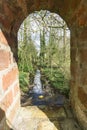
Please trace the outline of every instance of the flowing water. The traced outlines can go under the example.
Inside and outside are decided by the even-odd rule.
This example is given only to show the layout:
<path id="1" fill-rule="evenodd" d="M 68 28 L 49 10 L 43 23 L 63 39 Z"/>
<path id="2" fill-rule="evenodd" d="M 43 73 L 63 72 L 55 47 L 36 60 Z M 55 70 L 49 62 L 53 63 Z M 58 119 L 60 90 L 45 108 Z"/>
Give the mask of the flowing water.
<path id="1" fill-rule="evenodd" d="M 40 70 L 37 70 L 36 73 L 34 80 L 34 82 L 33 93 L 38 94 L 43 94 L 42 86 L 41 81 L 40 77 L 41 78 Z"/>
<path id="2" fill-rule="evenodd" d="M 50 91 L 46 92 L 46 88 L 45 90 L 42 89 L 41 76 L 40 70 L 38 70 L 37 69 L 36 74 L 34 78 L 34 88 L 33 86 L 31 97 L 32 95 L 32 105 L 38 105 L 36 106 L 41 105 L 53 105 L 62 106 L 64 103 L 64 96 L 59 94 L 57 95 L 52 95 L 52 92 Z M 52 89 L 50 88 L 49 88 L 50 90 Z"/>

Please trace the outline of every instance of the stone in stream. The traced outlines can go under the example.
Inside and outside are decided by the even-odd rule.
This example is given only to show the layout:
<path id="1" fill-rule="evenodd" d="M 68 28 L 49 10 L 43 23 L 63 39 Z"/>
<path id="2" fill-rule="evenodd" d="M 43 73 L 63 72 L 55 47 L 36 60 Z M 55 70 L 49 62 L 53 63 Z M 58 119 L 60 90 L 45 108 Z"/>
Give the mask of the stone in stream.
<path id="1" fill-rule="evenodd" d="M 53 122 L 50 121 L 46 114 L 37 107 L 35 106 L 29 106 L 27 107 L 20 108 L 20 109 L 15 118 L 15 120 L 13 124 L 14 130 L 60 130 L 58 127 L 57 129 Z"/>
<path id="2" fill-rule="evenodd" d="M 59 106 L 63 106 L 65 102 L 65 97 L 62 95 L 58 95 L 57 99 L 55 101 L 55 105 Z"/>

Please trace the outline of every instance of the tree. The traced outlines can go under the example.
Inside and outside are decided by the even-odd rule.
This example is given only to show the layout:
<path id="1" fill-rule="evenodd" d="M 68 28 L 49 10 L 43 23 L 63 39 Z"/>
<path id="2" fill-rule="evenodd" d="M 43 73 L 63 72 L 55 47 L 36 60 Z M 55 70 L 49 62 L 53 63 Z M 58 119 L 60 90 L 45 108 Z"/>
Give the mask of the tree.
<path id="1" fill-rule="evenodd" d="M 45 50 L 46 46 L 45 41 L 45 36 L 44 27 L 43 30 L 40 31 L 40 64 L 43 68 L 45 61 Z"/>
<path id="2" fill-rule="evenodd" d="M 31 34 L 29 29 L 28 31 L 27 27 L 31 26 L 30 25 L 29 19 L 28 21 L 25 20 L 22 26 L 22 29 L 20 30 L 20 34 L 24 33 L 23 34 L 21 39 L 20 37 L 21 42 L 20 40 L 19 50 L 19 54 L 18 52 L 19 58 L 19 70 L 22 71 L 27 71 L 27 72 L 32 70 L 33 68 L 33 64 L 36 63 L 37 55 L 37 51 L 33 42 L 31 38 Z"/>
<path id="3" fill-rule="evenodd" d="M 23 24 L 21 27 L 21 31 L 20 34 L 21 38 L 19 46 L 19 68 L 21 71 L 25 71 L 29 72 L 38 65 L 45 70 L 47 69 L 48 73 L 49 80 L 53 82 L 53 84 L 60 84 L 58 80 L 60 80 L 62 76 L 62 85 L 65 86 L 65 82 L 67 78 L 69 81 L 70 69 L 70 48 L 69 35 L 66 23 L 56 14 L 54 13 L 49 13 L 51 12 L 44 10 L 40 10 L 42 11 L 37 11 L 31 14 Z M 59 79 L 55 78 L 58 77 Z M 39 61 L 38 59 L 39 57 Z M 60 73 L 61 71 L 61 75 Z M 39 43 L 41 44 L 38 44 Z"/>

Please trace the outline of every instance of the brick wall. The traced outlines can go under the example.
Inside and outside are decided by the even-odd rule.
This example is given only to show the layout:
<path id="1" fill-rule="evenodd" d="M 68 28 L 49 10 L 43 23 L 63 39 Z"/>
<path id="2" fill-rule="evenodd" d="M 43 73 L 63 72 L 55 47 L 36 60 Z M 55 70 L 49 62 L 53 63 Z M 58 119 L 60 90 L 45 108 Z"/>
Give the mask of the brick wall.
<path id="1" fill-rule="evenodd" d="M 4 114 L 2 114 L 2 117 L 0 113 L 0 130 L 5 130 L 4 128 L 6 123 L 5 123 L 7 119 L 8 124 L 11 126 L 12 122 L 13 121 L 18 110 L 20 106 L 20 96 L 19 85 L 18 74 L 18 70 L 17 65 L 13 57 L 13 55 L 7 41 L 4 36 L 4 35 L 0 29 L 0 110 L 2 110 Z"/>
<path id="2" fill-rule="evenodd" d="M 1 30 L 0 33 L 0 110 L 4 110 L 6 118 L 8 118 L 9 122 L 11 123 L 15 116 L 15 114 L 20 105 L 20 96 L 18 78 L 18 71 L 16 63 L 14 61 L 13 56 L 8 45 L 9 42 L 9 44 L 11 48 L 15 58 L 17 59 L 17 54 L 16 56 L 17 50 L 17 33 L 20 26 L 22 22 L 28 15 L 30 13 L 34 12 L 35 10 L 46 9 L 53 12 L 60 14 L 65 21 L 66 21 L 70 28 L 71 32 L 71 84 L 71 93 L 70 91 L 71 101 L 72 107 L 78 120 L 85 130 L 87 129 L 87 100 L 86 102 L 87 96 L 87 45 L 87 0 L 58 0 L 43 0 L 45 1 L 37 0 L 14 0 L 16 1 L 10 0 L 0 0 L 0 27 L 4 29 L 3 30 L 8 40 L 9 41 L 7 41 L 2 32 Z M 3 122 L 5 121 L 0 117 L 0 122 L 2 121 Z"/>

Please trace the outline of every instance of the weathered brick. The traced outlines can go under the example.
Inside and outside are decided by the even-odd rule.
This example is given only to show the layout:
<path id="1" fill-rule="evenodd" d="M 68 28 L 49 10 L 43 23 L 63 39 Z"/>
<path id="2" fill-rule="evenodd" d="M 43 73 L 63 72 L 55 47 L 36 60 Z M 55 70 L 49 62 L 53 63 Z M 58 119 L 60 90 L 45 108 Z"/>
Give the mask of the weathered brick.
<path id="1" fill-rule="evenodd" d="M 87 37 L 87 28 L 83 28 L 80 35 L 80 41 L 83 41 L 81 42 L 86 41 Z M 87 22 L 86 19 L 85 21 Z"/>
<path id="2" fill-rule="evenodd" d="M 80 62 L 83 63 L 85 63 L 83 62 L 87 63 L 87 49 L 80 49 L 80 55 L 79 53 L 80 57 Z"/>
<path id="3" fill-rule="evenodd" d="M 8 20 L 7 22 L 6 20 L 6 24 L 8 22 L 9 23 L 8 26 L 5 27 L 9 28 L 9 24 L 10 24 L 8 21 L 11 21 L 13 20 L 14 14 L 13 13 L 8 6 L 8 4 L 4 2 L 3 5 L 4 10 L 6 13 L 6 15 Z M 10 15 L 10 20 L 9 18 Z"/>
<path id="4" fill-rule="evenodd" d="M 82 104 L 87 108 L 87 94 L 82 87 L 79 87 L 78 90 L 78 96 Z"/>
<path id="5" fill-rule="evenodd" d="M 7 110 L 11 105 L 13 102 L 13 93 L 11 89 L 4 97 L 2 101 L 1 102 L 1 107 L 5 110 L 3 111 L 7 111 Z"/>
<path id="6" fill-rule="evenodd" d="M 4 35 L 2 31 L 0 29 L 0 42 L 6 44 L 8 43 L 7 40 Z"/>
<path id="7" fill-rule="evenodd" d="M 5 116 L 5 112 L 1 109 L 0 110 L 0 123 L 1 121 Z"/>
<path id="8" fill-rule="evenodd" d="M 11 121 L 12 123 L 16 115 L 18 110 L 20 107 L 20 99 L 18 97 L 18 99 L 13 106 L 11 110 L 9 116 L 8 114 L 7 121 L 8 119 L 11 125 Z"/>
<path id="9" fill-rule="evenodd" d="M 75 80 L 78 75 L 79 71 L 78 73 L 78 65 L 75 61 L 75 63 L 72 63 L 71 66 L 71 74 L 72 80 Z"/>
<path id="10" fill-rule="evenodd" d="M 4 50 L 0 50 L 0 70 L 6 69 L 8 67 L 11 62 L 11 57 L 10 52 Z"/>
<path id="11" fill-rule="evenodd" d="M 16 84 L 13 88 L 13 95 L 14 99 L 15 97 L 19 92 L 20 91 L 19 88 L 19 84 Z"/>
<path id="12" fill-rule="evenodd" d="M 4 75 L 2 80 L 3 84 L 3 89 L 5 90 L 9 88 L 9 86 L 13 84 L 17 78 L 18 72 L 17 68 L 15 68 L 17 67 L 13 68 L 5 75 Z"/>
<path id="13" fill-rule="evenodd" d="M 10 130 L 10 127 L 7 125 L 6 120 L 6 116 L 1 123 L 0 121 L 0 130 Z"/>
<path id="14" fill-rule="evenodd" d="M 80 74 L 81 76 L 81 80 L 82 86 L 87 85 L 87 77 L 86 79 L 87 73 L 87 69 L 85 69 L 83 68 Z"/>

